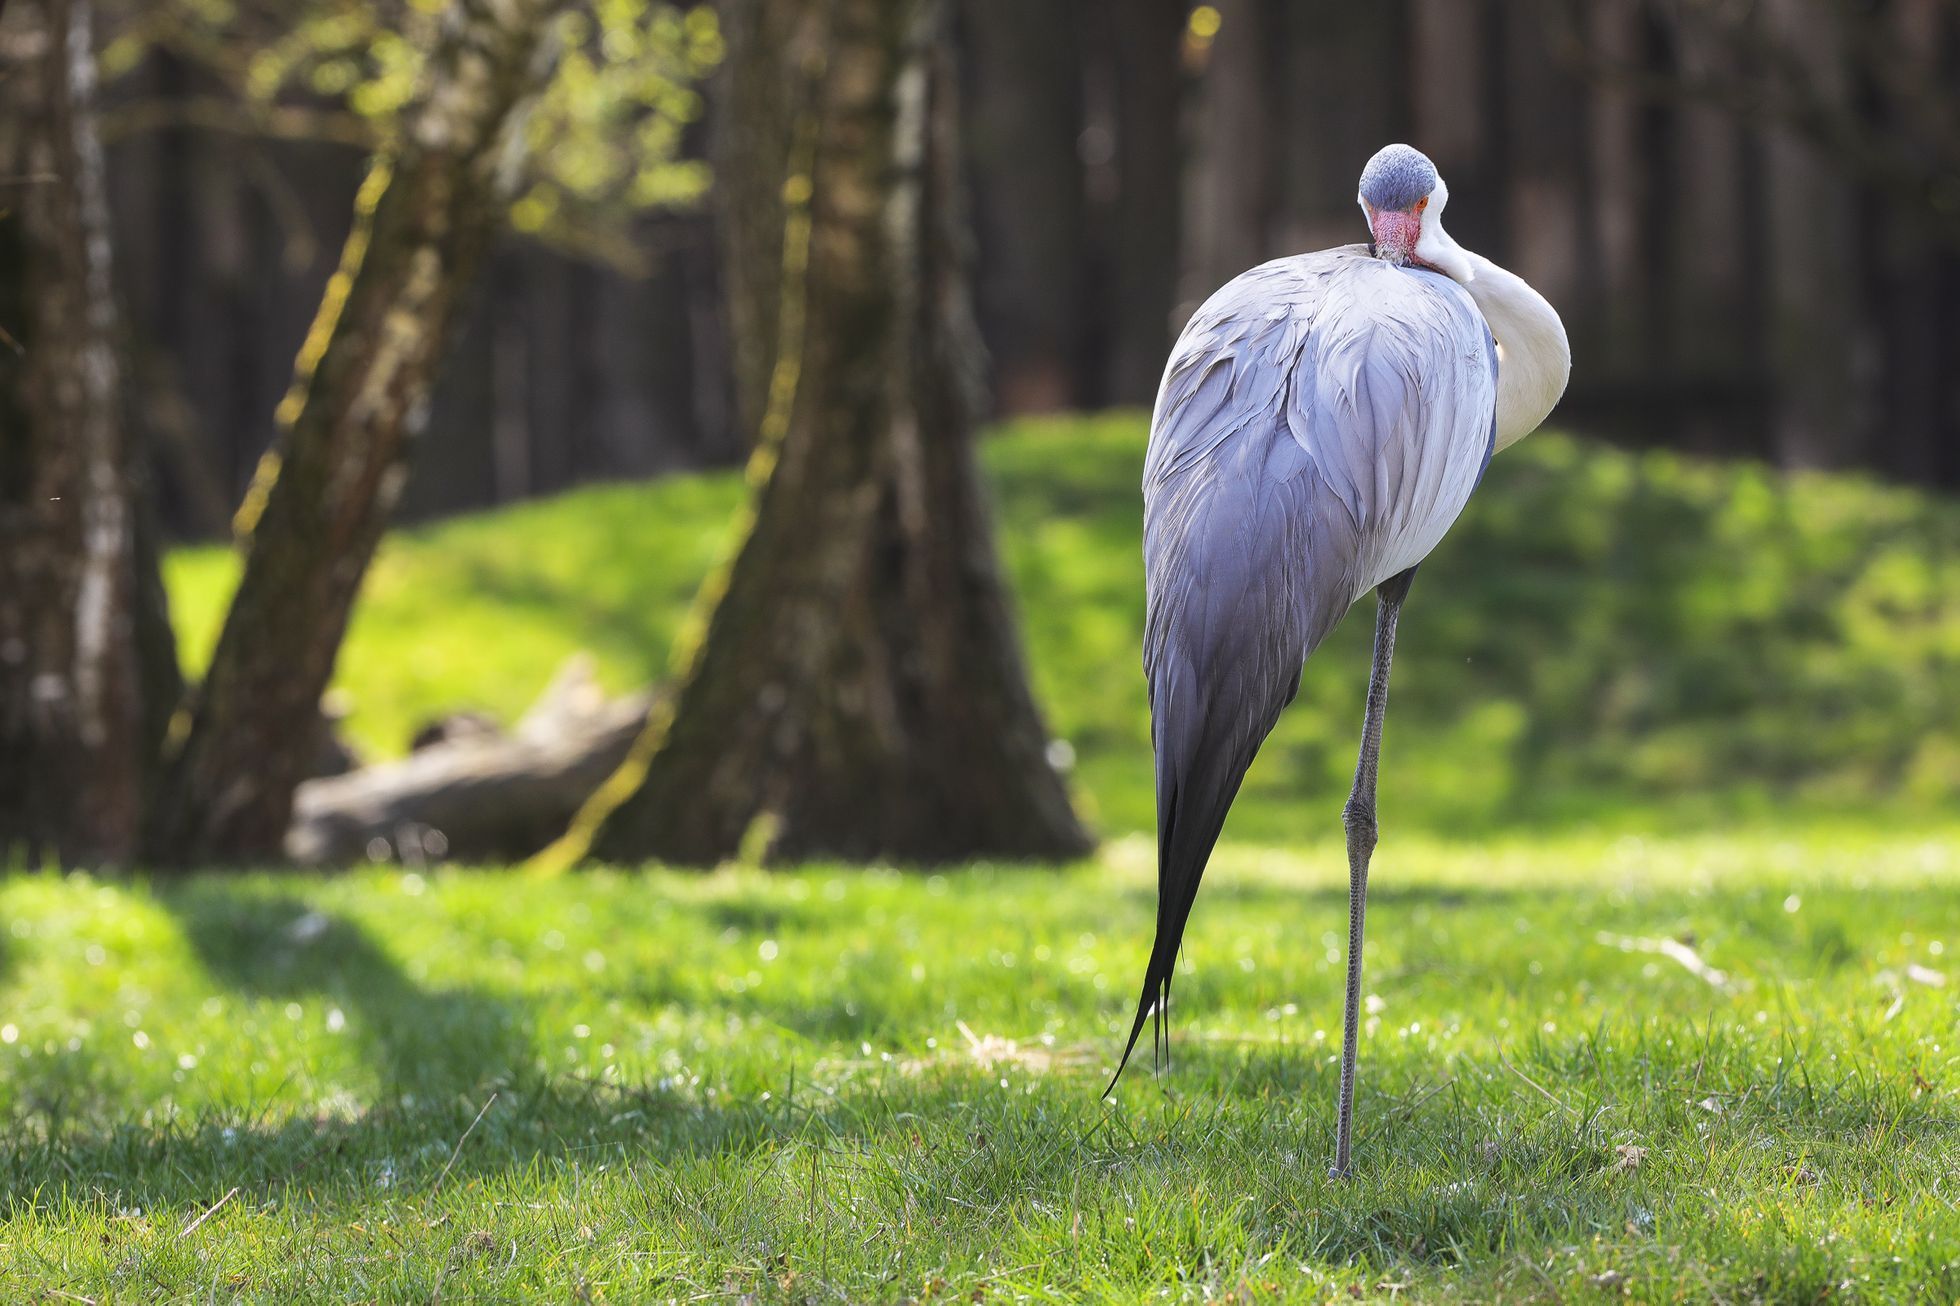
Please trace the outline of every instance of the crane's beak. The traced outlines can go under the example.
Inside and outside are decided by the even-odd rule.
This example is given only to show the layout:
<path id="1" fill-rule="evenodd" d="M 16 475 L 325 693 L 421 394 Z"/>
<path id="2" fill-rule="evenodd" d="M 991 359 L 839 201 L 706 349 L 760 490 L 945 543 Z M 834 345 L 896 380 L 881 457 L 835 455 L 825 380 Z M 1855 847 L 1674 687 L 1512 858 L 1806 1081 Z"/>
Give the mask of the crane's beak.
<path id="1" fill-rule="evenodd" d="M 1404 211 L 1368 209 L 1375 255 L 1397 266 L 1420 261 L 1415 255 L 1415 249 L 1421 235 L 1421 211 L 1419 207 Z"/>

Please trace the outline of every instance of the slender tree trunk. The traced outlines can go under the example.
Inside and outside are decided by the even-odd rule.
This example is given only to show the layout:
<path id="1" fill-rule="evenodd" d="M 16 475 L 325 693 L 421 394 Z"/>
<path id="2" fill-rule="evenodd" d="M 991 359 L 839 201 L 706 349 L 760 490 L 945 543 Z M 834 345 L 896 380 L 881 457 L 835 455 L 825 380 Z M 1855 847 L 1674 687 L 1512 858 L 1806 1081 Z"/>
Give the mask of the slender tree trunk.
<path id="1" fill-rule="evenodd" d="M 975 169 L 988 180 L 976 193 L 972 216 L 985 274 L 975 287 L 976 311 L 992 344 L 993 395 L 1003 414 L 1052 411 L 1082 405 L 1093 302 L 1087 268 L 1085 173 L 1109 170 L 1112 135 L 1101 125 L 1085 124 L 1082 6 L 1042 0 L 966 0 L 960 7 L 961 34 L 973 69 L 965 135 Z"/>
<path id="2" fill-rule="evenodd" d="M 1890 474 L 1918 484 L 1951 484 L 1951 475 L 1942 475 L 1942 457 L 1955 462 L 1949 423 L 1960 419 L 1960 405 L 1952 405 L 1955 337 L 1942 329 L 1942 314 L 1951 312 L 1952 272 L 1960 260 L 1960 250 L 1942 244 L 1916 213 L 1902 210 L 1879 188 L 1866 186 L 1858 217 L 1864 254 L 1867 307 L 1885 383 L 1878 389 L 1874 447 L 1867 456 Z M 1872 17 L 1887 24 L 1910 68 L 1910 84 L 1931 85 L 1960 74 L 1960 66 L 1942 67 L 1942 57 L 1960 43 L 1960 15 L 1940 0 L 1900 0 L 1880 7 Z M 1863 89 L 1871 119 L 1908 140 L 1919 108 L 1903 90 L 1867 69 Z"/>
<path id="3" fill-rule="evenodd" d="M 1279 0 L 1221 0 L 1215 7 L 1222 20 L 1214 40 L 1203 50 L 1191 107 L 1194 123 L 1184 194 L 1182 277 L 1175 316 L 1180 325 L 1220 284 L 1281 251 L 1274 248 L 1279 182 L 1272 105 L 1280 99 L 1282 9 Z"/>
<path id="4" fill-rule="evenodd" d="M 1777 460 L 1790 467 L 1840 467 L 1854 464 L 1867 445 L 1870 423 L 1863 409 L 1862 381 L 1870 371 L 1870 344 L 1860 310 L 1859 249 L 1854 226 L 1854 191 L 1813 144 L 1789 129 L 1770 128 L 1766 163 L 1769 200 L 1767 244 L 1773 266 L 1770 357 L 1774 388 L 1773 439 Z M 1848 103 L 1848 71 L 1843 62 L 1843 45 L 1833 21 L 1854 21 L 1820 0 L 1772 0 L 1760 12 L 1770 40 L 1782 43 L 1814 78 L 1814 92 L 1836 108 Z"/>
<path id="5" fill-rule="evenodd" d="M 789 91 L 788 147 L 725 157 L 725 166 L 787 169 L 788 179 L 723 176 L 737 190 L 786 196 L 782 222 L 754 213 L 780 233 L 777 345 L 752 475 L 762 478 L 753 526 L 725 579 L 675 708 L 657 717 L 633 758 L 590 805 L 560 853 L 710 864 L 745 850 L 775 861 L 820 856 L 927 863 L 978 856 L 1045 858 L 1080 854 L 1089 844 L 1046 757 L 1046 737 L 1027 685 L 972 455 L 978 352 L 966 290 L 951 64 L 943 0 L 744 0 L 729 12 L 731 83 L 759 77 Z M 758 264 L 730 258 L 733 302 L 758 302 Z M 736 233 L 733 249 L 762 249 L 767 233 Z M 748 35 L 796 29 L 787 43 L 749 40 Z"/>
<path id="6" fill-rule="evenodd" d="M 175 657 L 139 496 L 139 458 L 123 415 L 102 154 L 93 123 L 95 68 L 89 0 L 25 0 L 7 41 L 4 98 L 5 245 L 6 281 L 20 287 L 3 323 L 19 340 L 0 356 L 0 642 L 0 860 L 12 849 L 73 865 L 128 864 L 134 857 L 160 717 L 176 696 Z"/>
<path id="7" fill-rule="evenodd" d="M 1271 121 L 1270 214 L 1265 258 L 1365 240 L 1367 229 L 1354 195 L 1361 167 L 1381 144 L 1410 139 L 1414 97 L 1409 70 L 1412 59 L 1410 0 L 1372 0 L 1367 4 L 1281 4 L 1268 19 L 1268 33 L 1260 51 L 1268 68 Z M 1221 49 L 1230 37 L 1229 24 L 1219 35 Z M 1315 123 L 1313 131 L 1295 127 Z"/>
<path id="8" fill-rule="evenodd" d="M 721 6 L 717 16 L 729 50 L 742 52 L 742 57 L 725 57 L 717 76 L 720 107 L 714 115 L 715 195 L 723 263 L 736 423 L 746 435 L 760 431 L 768 407 L 781 307 L 786 189 L 792 174 L 789 155 L 805 66 L 821 58 L 819 25 L 789 4 L 733 3 Z"/>
<path id="9" fill-rule="evenodd" d="M 313 751 L 306 743 L 318 728 L 318 710 L 360 582 L 406 478 L 411 445 L 425 418 L 431 386 L 463 292 L 501 219 L 501 191 L 522 104 L 540 82 L 540 45 L 561 0 L 451 0 L 416 103 L 407 114 L 400 143 L 375 163 L 357 201 L 356 225 L 297 364 L 295 383 L 279 414 L 283 436 L 264 462 L 240 514 L 246 551 L 243 575 L 151 827 L 150 852 L 157 860 L 179 864 L 276 859 L 280 854 L 294 790 Z"/>
<path id="10" fill-rule="evenodd" d="M 1181 65 L 1181 44 L 1190 7 L 1184 0 L 1105 0 L 1095 14 L 1100 34 L 1096 44 L 1108 62 L 1109 127 L 1114 134 L 1113 172 L 1115 184 L 1109 193 L 1091 188 L 1106 271 L 1103 277 L 1103 370 L 1090 397 L 1098 402 L 1147 406 L 1153 401 L 1169 349 L 1184 321 L 1174 320 L 1181 216 L 1180 182 L 1184 161 L 1180 138 L 1185 78 Z"/>
<path id="11" fill-rule="evenodd" d="M 1585 105 L 1583 84 L 1553 58 L 1543 22 L 1511 22 L 1504 31 L 1506 43 L 1499 66 L 1510 85 L 1506 101 L 1508 120 L 1497 126 L 1512 142 L 1514 161 L 1505 200 L 1509 229 L 1530 234 L 1518 244 L 1510 267 L 1555 304 L 1573 304 L 1575 317 L 1599 300 L 1590 279 L 1595 260 L 1588 259 L 1584 235 L 1590 228 L 1584 172 Z"/>

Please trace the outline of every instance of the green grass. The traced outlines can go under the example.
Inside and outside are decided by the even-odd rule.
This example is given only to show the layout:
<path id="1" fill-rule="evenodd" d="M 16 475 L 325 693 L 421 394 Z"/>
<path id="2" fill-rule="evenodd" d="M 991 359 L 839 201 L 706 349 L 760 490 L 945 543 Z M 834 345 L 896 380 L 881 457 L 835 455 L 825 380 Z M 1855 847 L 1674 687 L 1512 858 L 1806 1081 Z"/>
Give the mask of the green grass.
<path id="1" fill-rule="evenodd" d="M 1337 848 L 1228 848 L 1192 922 L 1171 1073 L 1134 1069 L 1108 1107 L 1098 1100 L 1143 955 L 1153 895 L 1147 844 L 1120 840 L 1098 863 L 1055 874 L 982 868 L 932 878 L 852 870 L 596 873 L 547 882 L 477 871 L 199 879 L 168 887 L 19 874 L 1 885 L 0 1112 L 10 1124 L 0 1151 L 0 1300 L 49 1291 L 96 1299 L 972 1301 L 1179 1298 L 1633 1298 L 1671 1301 L 1950 1300 L 1960 1291 L 1960 1079 L 1951 948 L 1960 947 L 1960 828 L 1911 839 L 1815 830 L 1802 846 L 1758 838 L 1497 840 L 1467 846 L 1389 832 L 1377 862 L 1355 1182 L 1328 1181 L 1344 876 Z M 1684 938 L 1728 978 L 1724 988 L 1620 941 Z"/>
<path id="2" fill-rule="evenodd" d="M 1783 477 L 1761 468 L 1637 454 L 1541 433 L 1499 458 L 1462 521 L 1419 575 L 1400 640 L 1382 800 L 1400 827 L 1452 833 L 1527 829 L 1781 822 L 1793 804 L 1809 813 L 1935 820 L 1960 783 L 1960 504 L 1851 477 Z M 727 521 L 743 494 L 738 476 L 728 474 L 595 489 L 389 537 L 345 645 L 338 684 L 353 701 L 352 734 L 372 754 L 400 753 L 418 721 L 461 706 L 518 716 L 569 652 L 590 648 L 608 685 L 621 690 L 666 677 L 669 646 L 699 580 L 727 545 Z M 1055 732 L 1075 749 L 1077 793 L 1088 816 L 1107 835 L 1152 828 L 1147 716 L 1140 668 L 1140 415 L 1023 423 L 985 447 L 1040 698 Z M 1320 836 L 1337 814 L 1352 771 L 1371 622 L 1364 614 L 1345 623 L 1309 666 L 1301 691 L 1250 775 L 1230 833 L 1271 843 Z M 190 668 L 203 665 L 236 570 L 225 549 L 176 553 L 168 577 Z"/>
<path id="3" fill-rule="evenodd" d="M 596 871 L 548 881 L 499 870 L 373 868 L 344 876 L 205 875 L 161 883 L 17 872 L 0 881 L 0 1300 L 721 1300 L 770 1301 L 1635 1299 L 1652 1301 L 1953 1300 L 1960 1292 L 1960 894 L 1960 509 L 1853 479 L 1794 478 L 1538 437 L 1498 461 L 1466 520 L 1422 573 L 1406 620 L 1388 735 L 1362 1049 L 1357 1179 L 1329 1182 L 1345 877 L 1336 828 L 1359 712 L 1368 622 L 1351 620 L 1327 646 L 1247 785 L 1187 935 L 1171 1071 L 1135 1067 L 1108 1105 L 1100 1097 L 1147 951 L 1153 906 L 1146 718 L 1137 664 L 1139 420 L 1123 417 L 1021 426 L 986 448 L 1039 692 L 1106 846 L 1095 861 L 1051 873 L 980 866 L 932 877 L 853 868 Z M 720 475 L 594 490 L 389 538 L 340 666 L 363 745 L 398 752 L 418 716 L 469 705 L 515 717 L 569 651 L 587 647 L 617 689 L 657 680 L 693 587 L 718 554 L 740 484 Z M 223 550 L 179 552 L 168 575 L 192 668 L 205 658 L 234 568 Z"/>

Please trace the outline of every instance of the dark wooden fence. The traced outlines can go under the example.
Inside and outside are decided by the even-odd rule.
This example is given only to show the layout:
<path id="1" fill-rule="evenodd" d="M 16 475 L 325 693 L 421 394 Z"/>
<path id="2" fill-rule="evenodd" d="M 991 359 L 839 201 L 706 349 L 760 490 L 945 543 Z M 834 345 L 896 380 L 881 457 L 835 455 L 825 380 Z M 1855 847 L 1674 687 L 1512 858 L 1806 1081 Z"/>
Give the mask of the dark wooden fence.
<path id="1" fill-rule="evenodd" d="M 986 0 L 973 4 L 983 296 L 1003 404 L 1147 402 L 1163 333 L 1223 280 L 1263 258 L 1366 238 L 1353 195 L 1360 166 L 1379 143 L 1404 139 L 1430 152 L 1452 187 L 1447 222 L 1461 241 L 1526 276 L 1562 310 L 1575 346 L 1574 385 L 1559 420 L 1623 440 L 1771 459 L 1790 466 L 1866 466 L 1905 480 L 1960 487 L 1960 4 L 1942 0 L 1219 0 L 1194 21 L 1186 4 Z M 1061 202 L 1047 199 L 1073 152 L 1078 184 Z M 1052 128 L 1059 112 L 1078 114 L 1078 134 Z"/>
<path id="2" fill-rule="evenodd" d="M 1940 0 L 1216 0 L 965 0 L 962 28 L 978 299 L 1001 412 L 1149 403 L 1169 340 L 1189 309 L 1218 283 L 1262 258 L 1364 238 L 1353 189 L 1362 162 L 1382 142 L 1407 139 L 1431 153 L 1451 185 L 1448 224 L 1461 241 L 1530 278 L 1562 309 L 1574 342 L 1574 384 L 1560 421 L 1616 439 L 1814 466 L 1862 466 L 1922 484 L 1960 485 L 1960 3 Z M 649 218 L 640 231 L 651 274 L 641 278 L 512 239 L 488 274 L 435 406 L 405 514 L 424 517 L 582 482 L 737 459 L 710 213 Z M 161 451 L 168 521 L 182 534 L 220 531 L 260 450 L 344 231 L 362 159 L 350 148 L 173 128 L 134 134 L 112 146 L 119 269 L 143 414 Z M 156 69 L 141 94 L 170 95 L 169 69 Z"/>

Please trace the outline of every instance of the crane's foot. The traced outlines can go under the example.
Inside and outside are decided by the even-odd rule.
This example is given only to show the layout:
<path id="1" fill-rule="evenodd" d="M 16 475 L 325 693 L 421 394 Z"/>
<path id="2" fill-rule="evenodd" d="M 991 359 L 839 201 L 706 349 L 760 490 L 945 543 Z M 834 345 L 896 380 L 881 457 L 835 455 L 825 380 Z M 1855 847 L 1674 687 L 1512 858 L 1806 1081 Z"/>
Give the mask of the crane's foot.
<path id="1" fill-rule="evenodd" d="M 1329 1180 L 1344 1181 L 1352 1180 L 1352 1166 L 1345 1169 L 1339 1166 L 1330 1166 L 1328 1173 Z"/>

